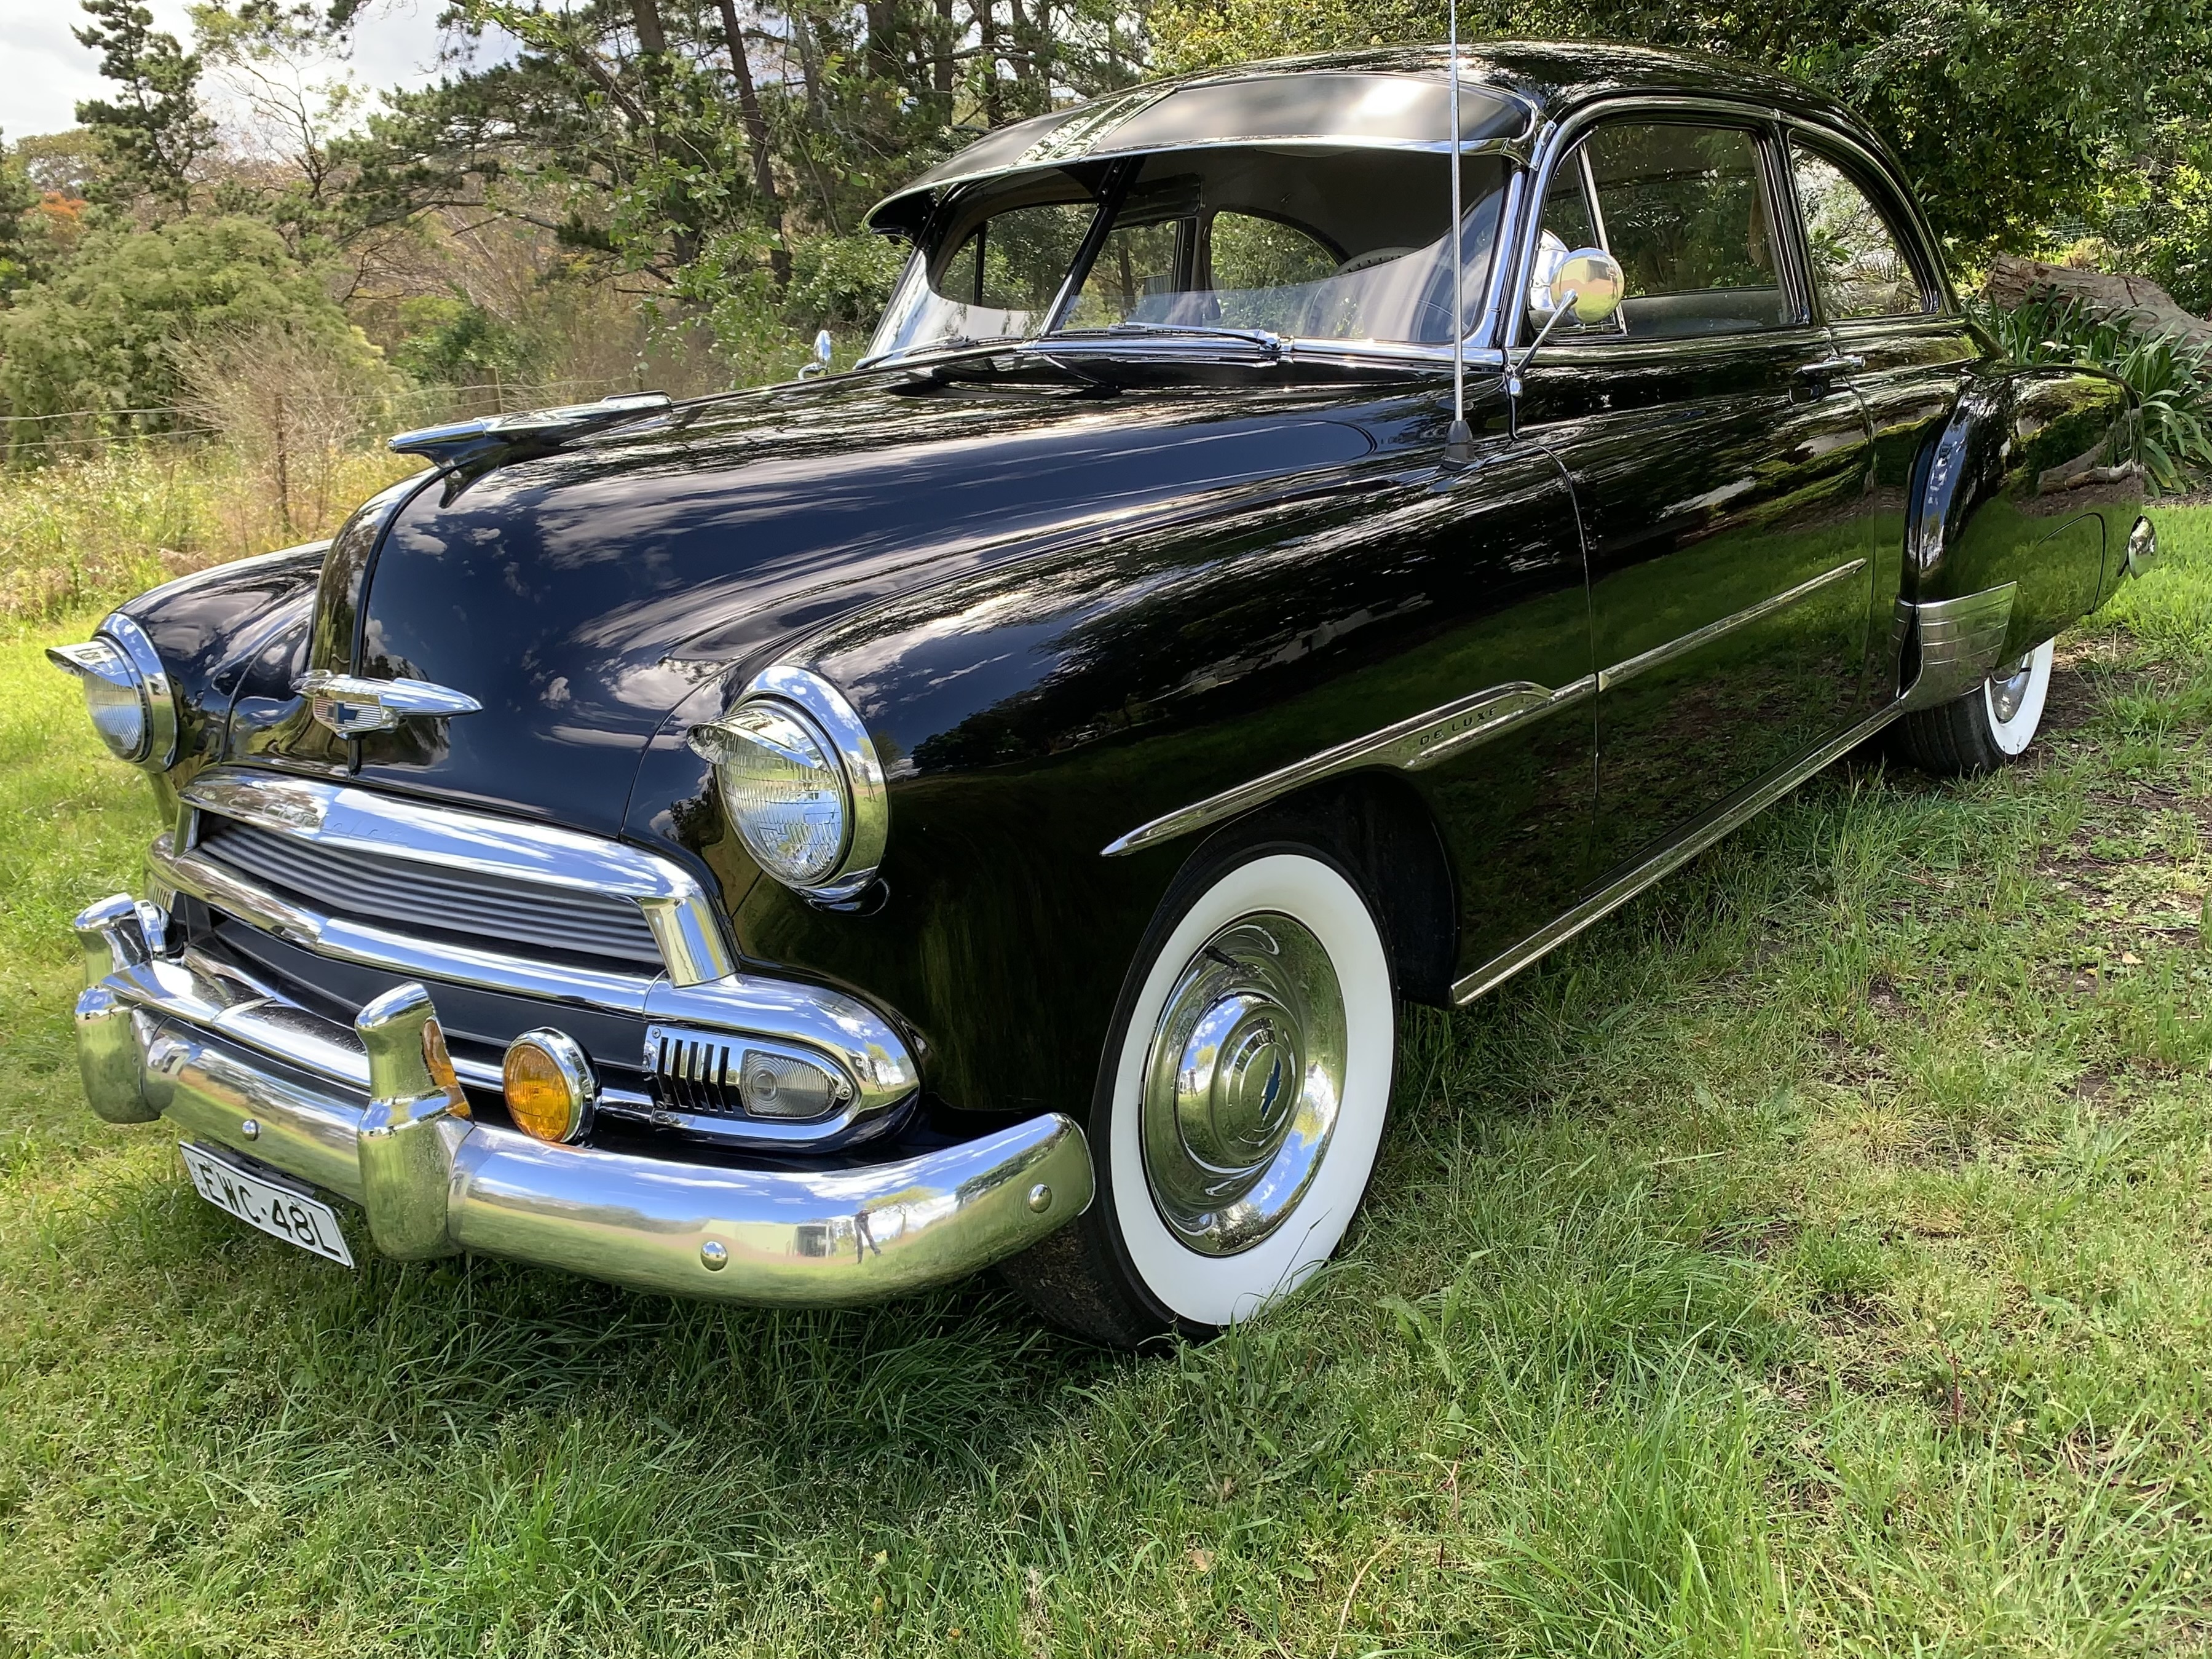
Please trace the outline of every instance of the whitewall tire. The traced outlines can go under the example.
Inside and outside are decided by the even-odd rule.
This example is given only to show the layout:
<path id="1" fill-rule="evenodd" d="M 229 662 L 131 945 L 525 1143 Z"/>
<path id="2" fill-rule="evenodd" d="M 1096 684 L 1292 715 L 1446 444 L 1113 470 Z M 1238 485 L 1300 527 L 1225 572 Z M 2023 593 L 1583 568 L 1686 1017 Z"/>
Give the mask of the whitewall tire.
<path id="1" fill-rule="evenodd" d="M 1336 1251 L 1360 1204 L 1377 1159 L 1395 1069 L 1395 997 L 1389 953 L 1369 902 L 1345 872 L 1315 851 L 1277 844 L 1254 848 L 1178 885 L 1133 964 L 1104 1058 L 1089 1130 L 1098 1190 L 1090 1212 L 1009 1269 L 1008 1277 L 1056 1322 L 1101 1340 L 1127 1345 L 1172 1329 L 1200 1335 L 1249 1317 L 1297 1288 Z"/>
<path id="2" fill-rule="evenodd" d="M 1975 689 L 1946 704 L 1905 715 L 1893 727 L 1893 747 L 1917 769 L 1939 775 L 1974 775 L 1994 769 L 2024 755 L 2040 729 L 2050 687 L 2054 656 L 2054 643 L 2047 641 L 1999 670 Z"/>

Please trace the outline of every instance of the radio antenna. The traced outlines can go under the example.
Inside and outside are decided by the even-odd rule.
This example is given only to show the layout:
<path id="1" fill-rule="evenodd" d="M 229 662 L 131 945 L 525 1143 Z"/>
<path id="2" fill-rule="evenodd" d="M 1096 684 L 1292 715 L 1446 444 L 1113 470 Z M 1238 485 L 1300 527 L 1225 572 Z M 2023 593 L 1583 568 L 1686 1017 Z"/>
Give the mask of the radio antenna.
<path id="1" fill-rule="evenodd" d="M 1446 460 L 1463 464 L 1471 459 L 1472 436 L 1465 412 L 1463 238 L 1462 218 L 1460 75 L 1457 28 L 1457 0 L 1450 0 L 1448 10 L 1449 96 L 1449 149 L 1452 298 L 1453 419 L 1447 435 Z"/>

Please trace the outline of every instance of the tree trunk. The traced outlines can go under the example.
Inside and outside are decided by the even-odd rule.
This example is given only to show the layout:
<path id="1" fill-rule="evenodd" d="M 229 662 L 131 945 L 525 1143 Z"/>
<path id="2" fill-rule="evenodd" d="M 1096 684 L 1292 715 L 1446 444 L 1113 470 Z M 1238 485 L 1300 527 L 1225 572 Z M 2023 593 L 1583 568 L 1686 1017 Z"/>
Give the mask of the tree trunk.
<path id="1" fill-rule="evenodd" d="M 792 275 L 792 259 L 786 242 L 783 211 L 771 164 L 769 131 L 754 81 L 734 0 L 718 0 L 737 88 L 741 115 L 751 157 L 754 179 L 775 240 L 769 254 L 773 281 L 779 293 L 788 287 Z"/>
<path id="2" fill-rule="evenodd" d="M 997 0 L 974 0 L 974 10 L 979 40 L 981 69 L 983 77 L 981 98 L 986 127 L 995 128 L 1004 123 L 1006 118 L 1003 97 L 1003 87 L 999 73 L 1000 60 L 998 52 L 998 33 L 995 10 Z"/>
<path id="3" fill-rule="evenodd" d="M 630 0 L 641 54 L 654 58 L 665 57 L 667 49 L 658 0 Z"/>
<path id="4" fill-rule="evenodd" d="M 939 25 L 933 46 L 933 86 L 945 105 L 945 119 L 948 124 L 951 118 L 951 102 L 955 82 L 954 52 L 957 38 L 953 0 L 934 0 L 934 7 Z"/>
<path id="5" fill-rule="evenodd" d="M 2191 344 L 2212 345 L 2212 323 L 2182 310 L 2158 283 L 2141 276 L 2112 275 L 2051 264 L 2014 256 L 2001 256 L 1992 264 L 1980 295 L 1988 303 L 2007 308 L 2052 296 L 2075 301 L 2094 311 L 2125 323 L 2142 334 L 2177 336 Z"/>

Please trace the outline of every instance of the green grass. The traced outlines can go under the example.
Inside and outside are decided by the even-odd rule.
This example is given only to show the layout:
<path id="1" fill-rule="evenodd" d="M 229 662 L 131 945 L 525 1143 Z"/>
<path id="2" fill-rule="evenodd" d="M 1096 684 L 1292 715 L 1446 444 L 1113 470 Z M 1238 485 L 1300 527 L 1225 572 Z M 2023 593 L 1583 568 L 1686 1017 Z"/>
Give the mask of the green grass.
<path id="1" fill-rule="evenodd" d="M 1209 1346 L 1143 1360 L 1101 1354 L 1048 1334 L 984 1284 L 862 1313 L 772 1315 L 669 1303 L 491 1261 L 339 1271 L 238 1227 L 189 1194 L 164 1128 L 107 1129 L 79 1106 L 66 1018 L 76 981 L 68 914 L 133 879 L 153 814 L 136 779 L 96 756 L 71 697 L 26 641 L 0 647 L 0 1652 L 254 1654 L 2172 1654 L 2212 1650 L 2212 959 L 2202 935 L 2212 875 L 2212 510 L 2164 514 L 2171 564 L 2066 645 L 2046 735 L 2030 766 L 1960 787 L 1861 762 L 1838 769 L 1540 967 L 1457 1016 L 1413 1015 L 1388 1159 L 1344 1260 L 1293 1304 Z"/>

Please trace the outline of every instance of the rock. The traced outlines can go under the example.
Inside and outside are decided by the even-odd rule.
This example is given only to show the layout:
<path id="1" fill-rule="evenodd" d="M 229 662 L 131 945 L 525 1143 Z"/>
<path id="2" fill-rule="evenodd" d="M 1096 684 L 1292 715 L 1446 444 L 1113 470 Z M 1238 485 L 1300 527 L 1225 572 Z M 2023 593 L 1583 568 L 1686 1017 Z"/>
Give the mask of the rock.
<path id="1" fill-rule="evenodd" d="M 2094 310 L 2124 319 L 2142 334 L 2179 337 L 2194 344 L 2212 346 L 2212 323 L 2183 310 L 2159 284 L 2142 276 L 2114 275 L 2047 264 L 2015 256 L 2000 256 L 1991 265 L 1980 295 L 1985 301 L 2008 309 L 2052 295 L 2077 300 Z"/>

